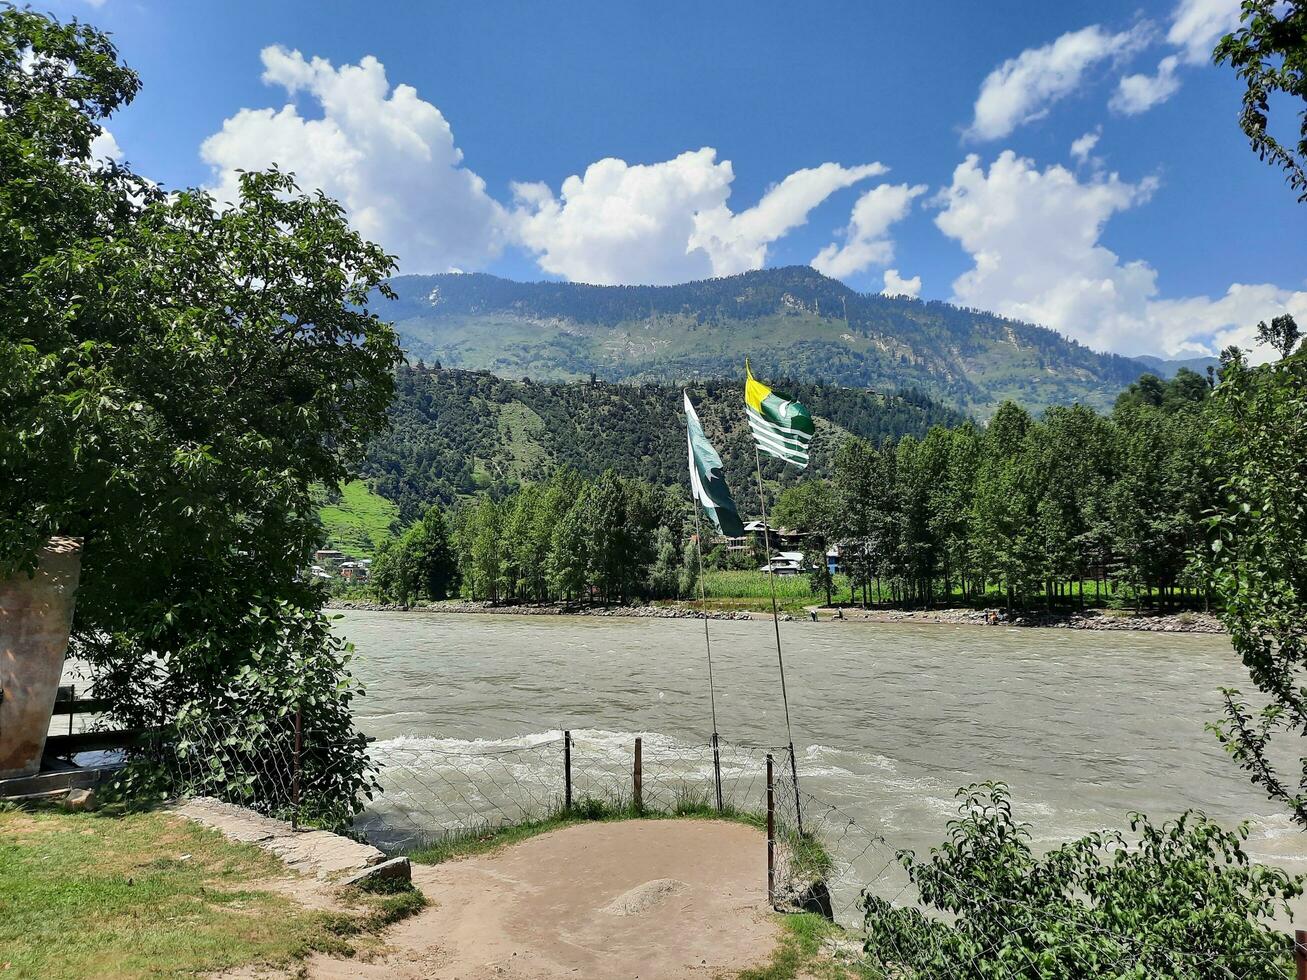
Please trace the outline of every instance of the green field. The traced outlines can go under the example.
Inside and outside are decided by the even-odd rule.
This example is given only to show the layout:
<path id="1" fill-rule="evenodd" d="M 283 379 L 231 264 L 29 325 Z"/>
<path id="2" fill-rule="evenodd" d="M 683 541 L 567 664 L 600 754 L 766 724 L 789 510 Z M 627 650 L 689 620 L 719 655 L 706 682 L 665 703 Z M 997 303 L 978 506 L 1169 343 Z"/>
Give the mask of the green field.
<path id="1" fill-rule="evenodd" d="M 721 610 L 770 611 L 770 593 L 767 572 L 721 570 L 706 572 L 705 585 L 709 607 Z M 805 614 L 805 607 L 825 604 L 824 591 L 812 592 L 806 575 L 775 577 L 778 608 L 797 616 Z M 1114 595 L 1106 585 L 1090 579 L 1083 583 L 1085 605 L 1092 608 L 1115 607 L 1123 612 L 1134 609 L 1136 599 L 1120 586 Z M 1003 608 L 1007 597 L 999 587 L 990 584 L 983 596 L 963 596 L 959 585 L 955 582 L 947 602 L 941 594 L 936 597 L 936 606 Z M 848 576 L 836 575 L 832 587 L 832 601 L 838 605 L 862 605 L 862 594 L 851 595 Z M 1079 586 L 1074 586 L 1071 593 L 1057 598 L 1054 607 L 1063 612 L 1079 606 Z M 878 595 L 873 588 L 868 597 L 873 605 L 893 605 L 893 596 L 886 582 Z M 1144 610 L 1157 608 L 1159 597 L 1153 589 L 1141 596 L 1139 603 Z M 1046 605 L 1041 598 L 1029 602 L 1029 611 L 1037 612 Z M 1202 607 L 1198 596 L 1190 596 L 1185 604 L 1189 608 Z"/>
<path id="2" fill-rule="evenodd" d="M 381 543 L 389 537 L 398 518 L 398 508 L 391 502 L 372 492 L 364 482 L 356 480 L 343 485 L 339 501 L 324 505 L 320 511 L 320 518 L 327 533 L 328 546 L 358 557 L 370 558 Z"/>
<path id="3" fill-rule="evenodd" d="M 275 856 L 254 846 L 227 841 L 216 832 L 163 812 L 125 814 L 67 813 L 49 809 L 23 810 L 7 806 L 0 808 L 0 958 L 0 975 L 44 978 L 200 976 L 233 969 L 263 976 L 287 967 L 298 976 L 304 956 L 316 950 L 347 958 L 380 948 L 374 932 L 423 906 L 422 894 L 412 890 L 391 895 L 372 895 L 354 890 L 339 893 L 338 909 L 327 911 L 305 907 L 267 884 L 287 877 L 287 869 Z"/>

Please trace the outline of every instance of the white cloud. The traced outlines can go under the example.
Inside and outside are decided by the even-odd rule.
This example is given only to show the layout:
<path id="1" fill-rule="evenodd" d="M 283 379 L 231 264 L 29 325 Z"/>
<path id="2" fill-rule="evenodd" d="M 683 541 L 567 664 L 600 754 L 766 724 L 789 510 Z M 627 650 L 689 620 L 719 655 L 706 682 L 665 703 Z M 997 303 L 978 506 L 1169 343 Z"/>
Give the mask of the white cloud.
<path id="1" fill-rule="evenodd" d="M 1179 65 L 1179 56 L 1169 54 L 1159 62 L 1156 75 L 1134 74 L 1121 78 L 1109 104 L 1110 109 L 1126 115 L 1138 115 L 1167 100 L 1179 90 L 1181 83 L 1176 73 Z"/>
<path id="2" fill-rule="evenodd" d="M 886 171 L 879 163 L 847 168 L 831 163 L 793 173 L 769 190 L 755 206 L 734 214 L 727 204 L 734 175 L 730 161 L 717 162 L 715 149 L 706 147 L 654 164 L 629 164 L 613 157 L 592 163 L 583 174 L 566 177 L 557 196 L 544 182 L 515 184 L 514 232 L 521 243 L 537 254 L 541 269 L 573 280 L 594 283 L 671 283 L 713 275 L 727 275 L 763 266 L 769 244 L 806 221 L 809 212 L 835 191 Z"/>
<path id="3" fill-rule="evenodd" d="M 1087 132 L 1072 142 L 1070 149 L 1070 154 L 1079 164 L 1084 165 L 1090 161 L 1091 155 L 1101 138 L 1101 126 L 1092 131 Z"/>
<path id="4" fill-rule="evenodd" d="M 1133 52 L 1146 42 L 1150 30 L 1147 24 L 1141 24 L 1129 30 L 1112 35 L 1096 24 L 1064 35 L 1044 47 L 1028 49 L 994 69 L 983 81 L 974 109 L 974 118 L 967 134 L 974 139 L 989 140 L 1005 137 L 1019 125 L 1041 118 L 1047 114 L 1049 106 L 1077 89 L 1086 71 L 1104 60 Z"/>
<path id="5" fill-rule="evenodd" d="M 1187 63 L 1202 64 L 1210 62 L 1213 49 L 1221 36 L 1234 28 L 1239 22 L 1240 0 L 1180 0 L 1172 16 L 1172 22 L 1167 34 L 1167 41 L 1181 50 Z"/>
<path id="6" fill-rule="evenodd" d="M 761 267 L 767 259 L 767 245 L 805 223 L 810 212 L 833 193 L 862 180 L 886 173 L 888 168 L 878 162 L 848 168 L 829 162 L 816 167 L 796 171 L 768 190 L 758 204 L 738 214 L 732 214 L 724 204 L 696 216 L 696 230 L 689 246 L 702 248 L 711 256 L 714 275 L 728 275 Z"/>
<path id="7" fill-rule="evenodd" d="M 919 296 L 922 284 L 920 275 L 909 278 L 902 277 L 897 269 L 886 269 L 883 277 L 884 287 L 881 294 L 889 296 L 904 296 L 915 299 Z"/>
<path id="8" fill-rule="evenodd" d="M 853 208 L 849 225 L 844 230 L 844 244 L 829 243 L 810 263 L 819 271 L 828 276 L 843 278 L 854 274 L 872 265 L 883 265 L 893 259 L 893 242 L 888 236 L 889 228 L 908 214 L 913 200 L 927 190 L 926 185 L 881 184 L 860 196 Z"/>
<path id="9" fill-rule="evenodd" d="M 974 267 L 953 282 L 954 301 L 1052 327 L 1093 346 L 1127 353 L 1162 352 L 1171 355 L 1213 352 L 1230 342 L 1251 347 L 1256 322 L 1287 310 L 1307 316 L 1307 292 L 1292 292 L 1267 284 L 1235 284 L 1218 300 L 1203 296 L 1159 300 L 1156 271 L 1145 261 L 1123 261 L 1098 241 L 1110 216 L 1146 202 L 1157 186 L 1151 178 L 1130 184 L 1114 174 L 1082 181 L 1064 167 L 1051 166 L 1041 172 L 1033 162 L 1004 150 L 986 172 L 975 154 L 955 168 L 951 185 L 941 192 L 937 226 L 948 236 L 957 240 L 973 259 Z"/>
<path id="10" fill-rule="evenodd" d="M 101 128 L 100 132 L 90 143 L 90 156 L 92 160 L 103 160 L 120 161 L 123 157 L 123 153 L 112 133 L 107 128 Z"/>
<path id="11" fill-rule="evenodd" d="M 299 52 L 272 45 L 262 50 L 263 82 L 282 87 L 292 99 L 301 92 L 317 103 L 322 118 L 304 118 L 291 101 L 278 109 L 241 109 L 201 145 L 201 156 L 213 169 L 213 191 L 222 200 L 236 195 L 237 169 L 260 169 L 276 164 L 295 173 L 302 188 L 319 188 L 343 203 L 358 231 L 399 255 L 404 272 L 430 272 L 462 267 L 481 268 L 502 249 L 506 223 L 503 208 L 486 193 L 484 181 L 464 165 L 449 124 L 436 106 L 419 98 L 411 85 L 389 85 L 383 65 L 373 56 L 338 69 L 322 58 L 307 60 Z"/>

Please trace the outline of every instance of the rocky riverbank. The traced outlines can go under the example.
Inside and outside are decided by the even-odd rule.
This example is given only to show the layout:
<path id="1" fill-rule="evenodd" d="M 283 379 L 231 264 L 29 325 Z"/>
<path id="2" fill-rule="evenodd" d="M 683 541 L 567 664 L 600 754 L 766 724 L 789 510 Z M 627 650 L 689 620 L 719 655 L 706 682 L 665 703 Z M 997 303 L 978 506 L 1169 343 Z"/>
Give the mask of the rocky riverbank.
<path id="1" fill-rule="evenodd" d="M 328 603 L 328 609 L 378 611 L 429 611 L 447 613 L 471 613 L 517 615 L 575 615 L 607 617 L 673 619 L 752 620 L 762 614 L 744 611 L 699 610 L 689 606 L 677 605 L 603 606 L 587 606 L 560 603 L 495 605 L 478 601 L 446 601 L 400 605 L 358 600 L 338 599 Z M 782 614 L 782 620 L 793 620 L 790 614 Z"/>
<path id="2" fill-rule="evenodd" d="M 1099 630 L 1122 630 L 1154 632 L 1219 634 L 1226 632 L 1218 618 L 1208 613 L 1184 612 L 1170 615 L 1136 614 L 1114 610 L 1086 610 L 1070 614 L 1022 613 L 1000 622 L 1001 626 Z M 957 625 L 987 625 L 988 611 L 967 608 L 914 611 L 846 608 L 842 612 L 845 621 L 889 623 L 923 623 Z M 839 616 L 840 612 L 832 608 L 818 608 L 819 619 Z"/>
<path id="3" fill-rule="evenodd" d="M 689 605 L 591 606 L 564 603 L 495 605 L 478 601 L 447 601 L 400 605 L 361 600 L 336 599 L 327 608 L 339 610 L 394 611 L 421 611 L 515 615 L 576 615 L 602 617 L 669 619 L 747 620 L 771 617 L 763 611 L 710 610 L 706 613 Z M 1086 610 L 1070 614 L 1024 613 L 999 623 L 1003 626 L 1068 629 L 1145 631 L 1150 632 L 1218 634 L 1226 632 L 1216 616 L 1199 612 L 1184 612 L 1170 615 L 1136 614 L 1114 610 Z M 857 607 L 812 607 L 819 621 L 838 621 L 860 623 L 916 623 L 950 625 L 987 625 L 987 611 L 965 608 L 929 610 L 864 610 Z M 785 612 L 781 619 L 791 621 L 796 618 Z"/>

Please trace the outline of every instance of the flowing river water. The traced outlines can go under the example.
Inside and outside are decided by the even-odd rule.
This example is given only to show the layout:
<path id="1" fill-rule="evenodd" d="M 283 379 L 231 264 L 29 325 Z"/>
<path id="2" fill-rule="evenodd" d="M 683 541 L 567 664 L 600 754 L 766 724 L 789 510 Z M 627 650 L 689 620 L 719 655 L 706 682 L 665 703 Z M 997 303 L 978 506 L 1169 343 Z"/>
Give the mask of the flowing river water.
<path id="1" fill-rule="evenodd" d="M 901 846 L 923 853 L 944 838 L 958 787 L 987 779 L 1009 784 L 1017 816 L 1030 824 L 1034 845 L 1041 849 L 1093 830 L 1124 827 L 1135 809 L 1159 821 L 1196 807 L 1229 826 L 1248 818 L 1254 826 L 1246 848 L 1254 858 L 1293 871 L 1307 871 L 1307 838 L 1235 766 L 1203 726 L 1219 716 L 1219 687 L 1251 684 L 1224 636 L 962 626 L 781 623 L 798 774 L 810 808 L 833 807 L 824 830 L 854 821 L 861 836 L 882 836 L 891 850 L 869 855 L 845 841 L 864 881 L 886 873 L 879 856 Z M 558 732 L 570 728 L 577 740 L 578 770 L 597 752 L 612 774 L 628 773 L 633 737 L 643 735 L 648 759 L 694 758 L 701 765 L 711 725 L 702 621 L 350 611 L 336 625 L 356 647 L 355 672 L 367 688 L 359 719 L 382 762 L 415 767 L 417 783 L 402 787 L 419 815 L 456 801 L 469 818 L 481 796 L 458 784 L 474 758 L 494 759 L 497 767 L 483 766 L 486 783 L 533 784 L 542 797 L 561 784 Z M 713 621 L 711 628 L 719 733 L 731 745 L 784 746 L 786 735 L 771 622 Z M 733 788 L 756 792 L 757 758 L 729 753 Z"/>

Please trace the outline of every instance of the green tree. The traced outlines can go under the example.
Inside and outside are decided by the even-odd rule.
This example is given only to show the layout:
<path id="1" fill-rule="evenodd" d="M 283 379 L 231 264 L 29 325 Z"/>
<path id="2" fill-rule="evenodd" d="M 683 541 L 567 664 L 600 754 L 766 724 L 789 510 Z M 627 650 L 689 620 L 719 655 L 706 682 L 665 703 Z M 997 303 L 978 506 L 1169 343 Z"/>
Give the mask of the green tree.
<path id="1" fill-rule="evenodd" d="M 385 542 L 372 563 L 371 582 L 374 589 L 384 600 L 407 604 L 416 599 L 440 600 L 457 591 L 458 581 L 458 564 L 441 509 L 432 507 L 424 517 L 397 539 Z"/>
<path id="2" fill-rule="evenodd" d="M 1290 104 L 1307 102 L 1307 4 L 1302 0 L 1243 0 L 1240 28 L 1222 38 L 1214 50 L 1213 59 L 1218 64 L 1230 63 L 1245 86 L 1239 123 L 1259 158 L 1283 169 L 1290 187 L 1299 192 L 1298 202 L 1307 202 L 1307 109 L 1298 108 L 1299 126 L 1296 146 L 1282 144 L 1268 131 L 1270 107 L 1273 97 L 1287 96 Z"/>
<path id="3" fill-rule="evenodd" d="M 300 700 L 351 781 L 345 809 L 359 806 L 367 760 L 349 720 L 347 650 L 315 621 L 323 593 L 297 574 L 321 538 L 313 488 L 341 483 L 383 421 L 399 353 L 394 332 L 367 308 L 393 269 L 393 259 L 352 231 L 335 201 L 298 192 L 289 174 L 243 173 L 236 201 L 221 205 L 200 191 L 166 194 L 122 166 L 90 160 L 90 143 L 107 117 L 133 99 L 140 85 L 102 32 L 9 7 L 0 13 L 0 257 L 0 574 L 31 566 L 37 546 L 53 533 L 86 540 L 72 645 L 120 722 L 172 732 L 202 716 L 251 736 Z M 254 693 L 277 711 L 232 712 Z"/>
<path id="4" fill-rule="evenodd" d="M 1269 324 L 1263 320 L 1257 324 L 1257 343 L 1270 345 L 1278 352 L 1281 358 L 1289 356 L 1301 338 L 1300 331 L 1292 315 L 1285 314 L 1274 317 Z"/>
<path id="5" fill-rule="evenodd" d="M 975 977 L 1026 980 L 1077 980 L 1082 977 L 1285 978 L 1290 971 L 1292 938 L 1278 929 L 1274 918 L 1289 915 L 1289 900 L 1302 894 L 1302 878 L 1252 863 L 1243 848 L 1248 826 L 1229 832 L 1193 810 L 1161 826 L 1138 814 L 1131 816 L 1130 833 L 1095 832 L 1037 856 L 1030 844 L 1030 826 L 1016 821 L 1006 786 L 991 782 L 959 790 L 958 818 L 949 823 L 950 837 L 924 861 L 907 851 L 898 855 L 923 903 L 940 914 L 928 916 L 915 906 L 899 906 L 869 894 L 864 900 L 865 952 L 877 976 L 924 978 Z"/>
<path id="6" fill-rule="evenodd" d="M 838 510 L 835 492 L 830 482 L 819 478 L 811 478 L 782 491 L 771 517 L 778 526 L 798 529 L 806 534 L 804 559 L 810 570 L 810 585 L 813 590 L 824 592 L 827 606 L 832 604 L 832 580 L 827 559 L 827 552 L 838 532 Z"/>
<path id="7" fill-rule="evenodd" d="M 654 598 L 678 598 L 681 594 L 681 568 L 682 562 L 675 539 L 669 528 L 661 525 L 655 532 L 653 540 L 654 557 L 647 574 L 647 589 Z"/>
<path id="8" fill-rule="evenodd" d="M 1287 807 L 1296 822 L 1307 828 L 1307 758 L 1289 774 L 1276 761 L 1276 749 L 1288 749 L 1307 733 L 1307 358 L 1301 354 L 1255 369 L 1235 368 L 1216 391 L 1218 437 L 1228 453 L 1227 477 L 1222 488 L 1223 506 L 1211 516 L 1212 585 L 1224 602 L 1222 618 L 1251 679 L 1268 702 L 1262 710 L 1251 708 L 1237 690 L 1225 691 L 1226 719 L 1215 728 L 1227 750 L 1269 796 Z"/>

